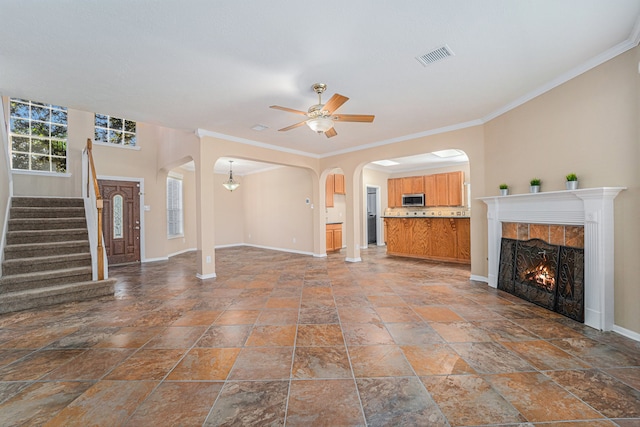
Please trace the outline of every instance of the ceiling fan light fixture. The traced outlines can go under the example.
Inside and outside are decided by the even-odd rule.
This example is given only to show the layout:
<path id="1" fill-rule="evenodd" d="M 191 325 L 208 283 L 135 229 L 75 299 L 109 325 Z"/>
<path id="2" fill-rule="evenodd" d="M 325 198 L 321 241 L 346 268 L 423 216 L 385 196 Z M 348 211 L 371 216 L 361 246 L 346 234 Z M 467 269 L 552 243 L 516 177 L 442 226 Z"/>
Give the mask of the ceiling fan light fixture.
<path id="1" fill-rule="evenodd" d="M 330 118 L 326 117 L 318 117 L 307 120 L 306 123 L 309 127 L 309 128 L 318 133 L 323 133 L 327 131 L 333 127 L 333 122 Z"/>

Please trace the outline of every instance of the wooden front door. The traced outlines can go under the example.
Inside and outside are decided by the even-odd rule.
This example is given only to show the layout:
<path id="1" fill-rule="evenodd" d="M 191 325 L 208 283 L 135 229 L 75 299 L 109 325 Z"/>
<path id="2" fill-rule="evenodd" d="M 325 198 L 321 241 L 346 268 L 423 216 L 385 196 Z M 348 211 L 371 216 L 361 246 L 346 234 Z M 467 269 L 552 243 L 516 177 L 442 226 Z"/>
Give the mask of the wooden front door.
<path id="1" fill-rule="evenodd" d="M 103 217 L 104 246 L 107 254 L 109 265 L 140 262 L 140 186 L 139 182 L 110 180 L 99 180 L 100 192 L 104 200 Z"/>

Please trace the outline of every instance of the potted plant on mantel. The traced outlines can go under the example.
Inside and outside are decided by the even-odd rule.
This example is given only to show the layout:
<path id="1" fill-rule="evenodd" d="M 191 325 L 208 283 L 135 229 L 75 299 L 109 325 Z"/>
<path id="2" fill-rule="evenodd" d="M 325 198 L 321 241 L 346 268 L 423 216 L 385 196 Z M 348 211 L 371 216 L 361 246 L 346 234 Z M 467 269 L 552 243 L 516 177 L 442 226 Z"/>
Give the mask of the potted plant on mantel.
<path id="1" fill-rule="evenodd" d="M 569 190 L 576 190 L 578 187 L 578 179 L 576 174 L 575 173 L 571 173 L 567 175 L 566 176 L 566 189 Z"/>
<path id="2" fill-rule="evenodd" d="M 500 195 L 503 196 L 509 195 L 508 194 L 508 185 L 506 184 L 500 184 L 499 187 L 500 191 Z"/>
<path id="3" fill-rule="evenodd" d="M 541 180 L 537 178 L 534 178 L 530 180 L 530 193 L 538 193 L 540 190 Z"/>

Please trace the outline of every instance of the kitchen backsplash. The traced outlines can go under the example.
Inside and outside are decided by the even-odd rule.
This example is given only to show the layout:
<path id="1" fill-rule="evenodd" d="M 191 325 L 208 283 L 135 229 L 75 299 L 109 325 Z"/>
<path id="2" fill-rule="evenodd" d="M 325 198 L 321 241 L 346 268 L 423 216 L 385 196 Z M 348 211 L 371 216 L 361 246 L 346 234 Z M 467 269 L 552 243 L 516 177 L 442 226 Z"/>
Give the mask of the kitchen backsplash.
<path id="1" fill-rule="evenodd" d="M 384 216 L 393 217 L 470 217 L 470 210 L 464 207 L 432 207 L 428 208 L 387 208 L 384 213 Z"/>

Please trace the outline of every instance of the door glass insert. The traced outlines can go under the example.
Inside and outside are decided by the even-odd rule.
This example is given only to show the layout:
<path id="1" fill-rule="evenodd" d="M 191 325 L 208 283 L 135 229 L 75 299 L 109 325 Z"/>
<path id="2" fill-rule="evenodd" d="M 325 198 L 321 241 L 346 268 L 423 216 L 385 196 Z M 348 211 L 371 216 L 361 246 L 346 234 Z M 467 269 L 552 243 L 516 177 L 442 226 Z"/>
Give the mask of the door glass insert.
<path id="1" fill-rule="evenodd" d="M 113 198 L 113 239 L 123 238 L 123 199 L 122 195 L 115 195 Z"/>

